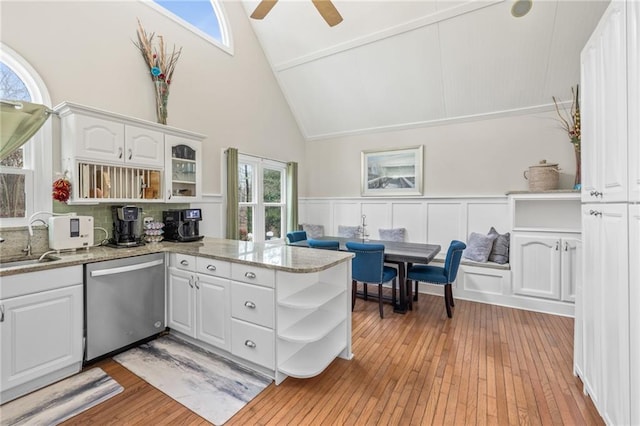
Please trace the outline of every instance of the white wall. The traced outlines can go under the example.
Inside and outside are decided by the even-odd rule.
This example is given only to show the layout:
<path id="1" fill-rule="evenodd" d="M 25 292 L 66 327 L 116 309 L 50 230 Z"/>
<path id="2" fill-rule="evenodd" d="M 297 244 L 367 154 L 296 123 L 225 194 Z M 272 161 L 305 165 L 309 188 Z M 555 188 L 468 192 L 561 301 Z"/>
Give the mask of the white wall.
<path id="1" fill-rule="evenodd" d="M 560 128 L 555 111 L 547 111 L 494 118 L 479 117 L 474 120 L 452 122 L 447 124 L 396 131 L 375 133 L 306 142 L 306 156 L 308 164 L 314 164 L 307 171 L 307 186 L 304 193 L 312 197 L 351 197 L 360 195 L 360 157 L 363 150 L 395 148 L 424 145 L 424 196 L 503 195 L 510 190 L 527 190 L 528 184 L 522 173 L 545 158 L 549 163 L 558 163 L 561 169 L 560 188 L 572 188 L 575 171 L 575 160 L 573 148 L 566 133 Z"/>
<path id="2" fill-rule="evenodd" d="M 151 121 L 156 121 L 152 83 L 140 53 L 133 43 L 136 39 L 137 17 L 141 20 L 146 30 L 164 36 L 166 44 L 184 47 L 175 71 L 168 103 L 168 125 L 204 134 L 204 193 L 221 194 L 221 160 L 223 148 L 235 146 L 242 152 L 288 161 L 304 162 L 304 146 L 302 137 L 240 4 L 236 2 L 224 3 L 233 35 L 235 53 L 232 57 L 140 1 L 4 1 L 0 3 L 0 22 L 2 41 L 23 56 L 43 78 L 50 92 L 53 106 L 66 100 Z M 54 164 L 54 172 L 59 170 L 59 159 Z"/>

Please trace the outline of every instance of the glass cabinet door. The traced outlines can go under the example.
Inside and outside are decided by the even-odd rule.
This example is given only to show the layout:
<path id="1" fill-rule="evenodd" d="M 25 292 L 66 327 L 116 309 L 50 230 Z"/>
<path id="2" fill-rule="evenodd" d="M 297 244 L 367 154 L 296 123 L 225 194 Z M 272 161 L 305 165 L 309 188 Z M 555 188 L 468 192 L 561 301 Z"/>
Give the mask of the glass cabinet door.
<path id="1" fill-rule="evenodd" d="M 201 189 L 200 144 L 199 142 L 166 135 L 167 146 L 167 186 L 167 201 L 191 202 L 201 197 L 200 193 Z"/>

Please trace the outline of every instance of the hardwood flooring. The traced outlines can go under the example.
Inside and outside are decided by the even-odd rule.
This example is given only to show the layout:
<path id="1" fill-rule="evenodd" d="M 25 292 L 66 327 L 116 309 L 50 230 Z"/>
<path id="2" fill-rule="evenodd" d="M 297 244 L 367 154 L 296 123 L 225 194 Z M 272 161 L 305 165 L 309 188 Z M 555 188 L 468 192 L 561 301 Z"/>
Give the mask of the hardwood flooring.
<path id="1" fill-rule="evenodd" d="M 442 297 L 421 295 L 413 310 L 404 315 L 394 314 L 390 305 L 385 305 L 385 319 L 379 319 L 377 302 L 358 300 L 352 316 L 354 360 L 336 360 L 318 377 L 303 380 L 288 378 L 280 386 L 271 385 L 233 417 L 226 425 L 380 424 L 405 425 L 447 424 L 466 425 L 597 425 L 604 424 L 588 397 L 583 394 L 581 381 L 572 375 L 573 341 L 573 319 L 465 301 L 457 299 L 453 319 L 447 319 Z M 124 393 L 67 421 L 65 425 L 95 424 L 160 425 L 195 425 L 208 423 L 111 360 L 106 360 L 98 364 L 125 388 Z"/>

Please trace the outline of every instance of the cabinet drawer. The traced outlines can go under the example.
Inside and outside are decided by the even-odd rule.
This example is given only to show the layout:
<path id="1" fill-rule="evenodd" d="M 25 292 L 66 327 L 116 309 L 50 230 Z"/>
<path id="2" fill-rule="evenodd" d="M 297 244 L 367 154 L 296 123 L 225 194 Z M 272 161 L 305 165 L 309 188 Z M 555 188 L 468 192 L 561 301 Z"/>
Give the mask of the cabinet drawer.
<path id="1" fill-rule="evenodd" d="M 228 278 L 231 274 L 231 264 L 228 262 L 210 258 L 196 257 L 196 271 L 203 274 L 222 277 Z"/>
<path id="2" fill-rule="evenodd" d="M 231 286 L 231 311 L 232 317 L 251 322 L 266 327 L 273 328 L 274 320 L 274 294 L 272 289 L 248 284 L 244 284 L 237 282 L 233 282 Z"/>
<path id="3" fill-rule="evenodd" d="M 179 269 L 191 271 L 195 271 L 196 265 L 196 257 L 191 255 L 186 255 L 182 254 L 172 253 L 171 256 L 171 266 L 175 267 Z"/>
<path id="4" fill-rule="evenodd" d="M 232 354 L 256 364 L 261 365 L 270 369 L 274 369 L 274 361 L 275 357 L 274 350 L 274 334 L 273 330 L 262 327 L 232 318 Z"/>
<path id="5" fill-rule="evenodd" d="M 250 265 L 233 263 L 231 269 L 232 273 L 231 275 L 232 279 L 245 282 L 259 285 L 273 288 L 275 281 L 275 271 Z"/>

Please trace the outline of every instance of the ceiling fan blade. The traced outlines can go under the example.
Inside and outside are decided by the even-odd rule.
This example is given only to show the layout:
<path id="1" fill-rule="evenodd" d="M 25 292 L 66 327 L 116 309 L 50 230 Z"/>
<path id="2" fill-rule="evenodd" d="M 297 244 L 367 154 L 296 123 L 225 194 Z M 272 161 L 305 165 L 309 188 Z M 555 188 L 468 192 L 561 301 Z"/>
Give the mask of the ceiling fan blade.
<path id="1" fill-rule="evenodd" d="M 342 17 L 330 0 L 312 0 L 314 5 L 325 20 L 329 26 L 333 27 L 343 21 Z"/>
<path id="2" fill-rule="evenodd" d="M 251 18 L 256 19 L 263 19 L 276 4 L 277 0 L 262 0 L 250 16 Z"/>

